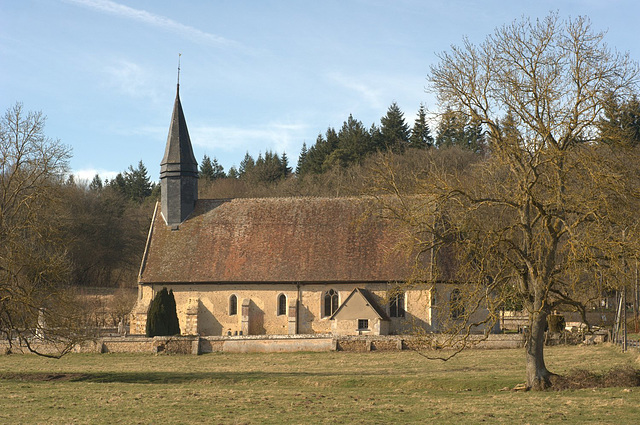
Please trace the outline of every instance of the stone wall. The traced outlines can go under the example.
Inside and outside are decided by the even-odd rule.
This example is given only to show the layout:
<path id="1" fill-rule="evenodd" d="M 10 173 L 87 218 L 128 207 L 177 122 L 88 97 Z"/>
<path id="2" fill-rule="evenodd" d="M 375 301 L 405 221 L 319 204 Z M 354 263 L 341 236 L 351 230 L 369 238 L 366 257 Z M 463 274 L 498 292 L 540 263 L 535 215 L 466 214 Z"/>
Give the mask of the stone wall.
<path id="1" fill-rule="evenodd" d="M 336 336 L 322 335 L 298 335 L 215 337 L 180 336 L 147 338 L 139 336 L 117 337 L 106 337 L 77 346 L 73 351 L 79 353 L 138 353 L 161 354 L 198 354 L 216 352 L 240 353 L 256 352 L 339 351 L 352 352 L 389 351 L 426 348 L 422 341 L 414 337 L 408 336 Z M 523 347 L 523 336 L 519 334 L 501 335 L 490 335 L 488 339 L 479 343 L 476 348 L 490 349 L 513 348 Z M 14 346 L 11 351 L 15 353 L 29 353 L 24 347 Z M 53 350 L 42 345 L 34 344 L 36 348 L 45 352 L 53 352 Z M 0 352 L 6 352 L 8 345 L 4 340 L 0 345 Z"/>

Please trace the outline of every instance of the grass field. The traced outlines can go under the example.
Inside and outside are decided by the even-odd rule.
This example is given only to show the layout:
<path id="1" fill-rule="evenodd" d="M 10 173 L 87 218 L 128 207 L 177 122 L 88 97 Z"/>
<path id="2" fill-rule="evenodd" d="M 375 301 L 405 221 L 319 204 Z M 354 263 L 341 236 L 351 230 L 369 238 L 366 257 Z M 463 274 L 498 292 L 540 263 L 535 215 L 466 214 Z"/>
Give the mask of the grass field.
<path id="1" fill-rule="evenodd" d="M 624 424 L 640 422 L 640 388 L 621 388 L 591 389 L 556 392 L 516 392 L 504 390 L 524 381 L 524 350 L 471 350 L 447 362 L 427 360 L 412 352 L 245 354 L 209 354 L 200 356 L 112 354 L 71 354 L 59 360 L 41 358 L 31 355 L 0 356 L 0 423 L 154 423 L 220 424 L 287 423 L 401 424 L 410 423 L 586 423 Z M 613 346 L 553 347 L 547 349 L 547 365 L 553 372 L 562 373 L 578 367 L 601 371 L 624 365 L 639 366 L 636 354 L 623 354 Z"/>

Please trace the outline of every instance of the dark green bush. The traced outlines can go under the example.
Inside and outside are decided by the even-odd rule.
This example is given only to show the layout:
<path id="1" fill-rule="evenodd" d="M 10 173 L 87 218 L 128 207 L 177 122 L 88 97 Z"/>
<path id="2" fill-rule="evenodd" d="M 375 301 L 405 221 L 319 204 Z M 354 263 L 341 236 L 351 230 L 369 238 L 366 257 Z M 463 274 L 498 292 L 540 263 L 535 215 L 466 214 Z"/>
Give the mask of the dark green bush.
<path id="1" fill-rule="evenodd" d="M 146 333 L 146 337 L 161 336 L 168 336 L 180 334 L 179 322 L 178 321 L 175 299 L 172 291 L 167 291 L 166 287 L 157 293 L 150 306 L 147 314 Z"/>
<path id="2" fill-rule="evenodd" d="M 565 320 L 563 315 L 555 314 L 550 314 L 547 318 L 548 328 L 549 332 L 558 333 L 564 331 L 565 327 Z"/>

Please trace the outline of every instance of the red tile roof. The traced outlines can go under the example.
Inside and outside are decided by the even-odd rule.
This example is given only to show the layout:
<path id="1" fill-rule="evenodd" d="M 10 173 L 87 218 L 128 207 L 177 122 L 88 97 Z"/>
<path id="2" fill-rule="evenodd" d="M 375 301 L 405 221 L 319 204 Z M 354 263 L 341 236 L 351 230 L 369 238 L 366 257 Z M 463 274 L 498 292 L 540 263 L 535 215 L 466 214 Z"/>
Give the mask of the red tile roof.
<path id="1" fill-rule="evenodd" d="M 272 282 L 368 282 L 405 280 L 411 275 L 412 261 L 395 249 L 401 235 L 390 221 L 371 211 L 375 204 L 366 198 L 263 198 L 258 199 L 198 200 L 194 213 L 175 231 L 165 224 L 161 214 L 156 214 L 140 277 L 140 283 Z"/>

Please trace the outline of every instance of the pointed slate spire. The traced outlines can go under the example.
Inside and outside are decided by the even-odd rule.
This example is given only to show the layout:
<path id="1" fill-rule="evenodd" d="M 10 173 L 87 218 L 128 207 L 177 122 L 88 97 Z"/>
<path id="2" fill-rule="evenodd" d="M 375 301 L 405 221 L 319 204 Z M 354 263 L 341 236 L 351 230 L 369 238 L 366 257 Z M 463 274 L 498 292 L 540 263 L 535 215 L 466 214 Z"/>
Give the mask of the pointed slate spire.
<path id="1" fill-rule="evenodd" d="M 198 166 L 193 151 L 179 95 L 179 84 L 178 82 L 176 95 L 165 152 L 161 165 L 160 177 L 161 183 L 161 210 L 167 225 L 174 226 L 184 221 L 194 209 L 197 198 L 198 187 L 197 183 L 198 175 Z"/>

